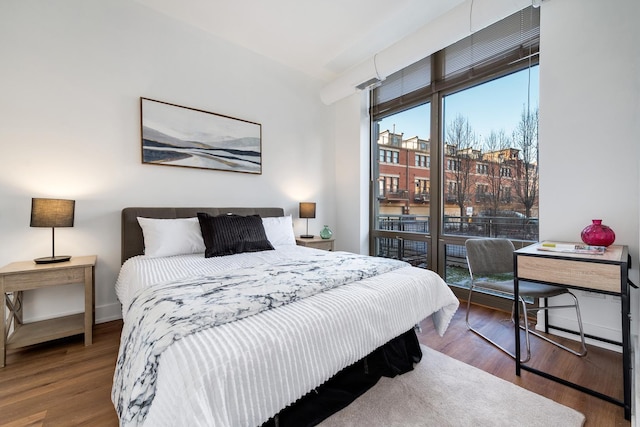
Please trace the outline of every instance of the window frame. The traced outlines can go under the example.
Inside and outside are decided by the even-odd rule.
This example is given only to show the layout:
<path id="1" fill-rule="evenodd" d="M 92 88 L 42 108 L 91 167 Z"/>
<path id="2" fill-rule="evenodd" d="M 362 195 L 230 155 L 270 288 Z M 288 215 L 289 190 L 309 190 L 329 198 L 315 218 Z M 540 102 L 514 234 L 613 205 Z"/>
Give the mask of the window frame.
<path id="1" fill-rule="evenodd" d="M 376 133 L 378 121 L 426 103 L 430 103 L 430 150 L 427 167 L 430 171 L 430 193 L 439 197 L 430 197 L 430 233 L 426 235 L 384 231 L 376 229 L 377 200 L 372 193 L 370 200 L 370 253 L 375 256 L 375 247 L 377 238 L 397 238 L 414 239 L 428 242 L 428 267 L 444 277 L 445 265 L 445 244 L 462 245 L 468 237 L 446 235 L 441 219 L 444 199 L 455 195 L 450 188 L 454 183 L 444 178 L 444 172 L 449 165 L 445 162 L 446 152 L 450 147 L 442 146 L 443 129 L 442 116 L 442 101 L 445 96 L 539 65 L 539 32 L 537 37 L 522 45 L 512 49 L 486 63 L 474 66 L 455 76 L 443 76 L 445 49 L 436 52 L 427 59 L 430 69 L 430 83 L 399 97 L 379 103 L 372 102 L 379 88 L 371 91 L 372 101 L 369 109 L 371 124 L 371 148 L 377 147 Z M 510 310 L 510 305 L 503 305 L 505 300 L 487 295 L 487 304 Z M 468 289 L 453 287 L 457 296 L 465 300 Z M 371 176 L 374 180 L 377 171 L 372 163 Z M 514 241 L 515 247 L 522 247 L 522 242 Z M 484 303 L 482 297 L 477 303 Z M 432 162 L 431 155 L 437 160 Z M 509 195 L 513 196 L 512 191 L 508 191 Z"/>

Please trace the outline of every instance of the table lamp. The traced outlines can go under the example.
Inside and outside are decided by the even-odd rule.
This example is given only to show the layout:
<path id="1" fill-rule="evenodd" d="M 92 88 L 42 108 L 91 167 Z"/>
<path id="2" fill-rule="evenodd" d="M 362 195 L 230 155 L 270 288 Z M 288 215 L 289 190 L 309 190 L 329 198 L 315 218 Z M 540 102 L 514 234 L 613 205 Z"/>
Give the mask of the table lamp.
<path id="1" fill-rule="evenodd" d="M 68 261 L 72 257 L 67 255 L 55 256 L 55 227 L 73 227 L 74 219 L 75 200 L 37 198 L 32 198 L 31 218 L 30 227 L 52 227 L 52 253 L 51 257 L 45 257 L 34 259 L 35 264 L 44 264 Z"/>
<path id="2" fill-rule="evenodd" d="M 299 218 L 307 218 L 307 223 L 306 234 L 299 236 L 302 238 L 313 238 L 314 236 L 309 234 L 308 227 L 308 222 L 309 218 L 316 218 L 316 202 L 301 202 L 299 205 Z"/>

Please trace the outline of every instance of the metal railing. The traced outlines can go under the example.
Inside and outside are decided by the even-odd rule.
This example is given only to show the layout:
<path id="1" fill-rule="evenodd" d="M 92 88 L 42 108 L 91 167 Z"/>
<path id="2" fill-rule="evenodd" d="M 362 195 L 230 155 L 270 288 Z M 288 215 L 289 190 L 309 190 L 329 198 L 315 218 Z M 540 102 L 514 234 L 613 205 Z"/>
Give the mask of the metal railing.
<path id="1" fill-rule="evenodd" d="M 430 216 L 410 215 L 378 215 L 378 230 L 395 231 L 401 231 L 428 234 L 430 231 Z"/>
<path id="2" fill-rule="evenodd" d="M 446 216 L 443 224 L 445 234 L 460 235 L 475 237 L 500 238 L 507 238 L 515 240 L 537 241 L 539 233 L 539 223 L 537 218 L 504 217 L 478 216 L 463 217 L 455 216 Z"/>
<path id="3" fill-rule="evenodd" d="M 537 241 L 539 233 L 539 223 L 537 218 L 530 218 L 495 216 L 445 216 L 443 222 L 443 229 L 445 234 L 475 237 L 502 238 L 509 238 L 514 240 Z M 425 215 L 378 215 L 378 230 L 393 231 L 400 231 L 426 234 L 430 234 L 430 217 Z"/>
<path id="4" fill-rule="evenodd" d="M 478 216 L 463 217 L 457 216 L 446 216 L 443 221 L 444 234 L 456 236 L 496 238 L 506 238 L 523 241 L 538 241 L 538 219 L 534 218 Z M 395 237 L 377 237 L 375 244 L 376 255 L 396 259 L 404 260 L 417 267 L 427 268 L 428 244 L 424 241 L 397 236 Z M 378 230 L 426 234 L 430 233 L 430 217 L 426 215 L 378 215 Z M 446 253 L 447 279 L 460 285 L 467 284 L 468 276 L 466 265 L 466 253 L 464 245 L 446 244 Z"/>

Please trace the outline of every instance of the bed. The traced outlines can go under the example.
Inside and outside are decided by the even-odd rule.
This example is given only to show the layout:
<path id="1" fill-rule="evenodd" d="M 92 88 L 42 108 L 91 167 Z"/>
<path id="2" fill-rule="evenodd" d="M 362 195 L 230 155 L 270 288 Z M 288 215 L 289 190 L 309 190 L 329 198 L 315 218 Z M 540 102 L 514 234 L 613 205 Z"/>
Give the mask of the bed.
<path id="1" fill-rule="evenodd" d="M 296 246 L 291 219 L 279 208 L 141 208 L 122 209 L 122 265 L 115 289 L 122 306 L 124 323 L 111 396 L 122 426 L 258 426 L 315 425 L 371 387 L 381 375 L 391 376 L 410 370 L 421 356 L 413 326 L 430 315 L 439 334 L 443 335 L 459 303 L 439 275 L 398 261 Z"/>

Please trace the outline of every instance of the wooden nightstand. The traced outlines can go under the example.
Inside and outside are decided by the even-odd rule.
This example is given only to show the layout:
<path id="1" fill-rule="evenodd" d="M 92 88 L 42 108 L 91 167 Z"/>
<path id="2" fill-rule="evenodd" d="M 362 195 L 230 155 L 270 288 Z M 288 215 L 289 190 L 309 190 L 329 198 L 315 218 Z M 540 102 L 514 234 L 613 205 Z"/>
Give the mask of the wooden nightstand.
<path id="1" fill-rule="evenodd" d="M 323 239 L 318 236 L 314 236 L 313 238 L 305 238 L 297 237 L 296 240 L 297 245 L 318 249 L 330 251 L 334 251 L 334 238 L 327 239 Z"/>
<path id="2" fill-rule="evenodd" d="M 36 264 L 32 261 L 13 262 L 0 269 L 0 289 L 2 300 L 0 304 L 0 368 L 5 365 L 7 349 L 19 348 L 56 339 L 84 333 L 85 346 L 92 344 L 92 331 L 94 320 L 94 297 L 96 256 L 72 257 L 69 261 L 51 264 Z M 85 291 L 85 309 L 82 313 L 29 323 L 22 323 L 22 291 L 61 285 L 83 283 Z M 9 334 L 9 328 L 13 323 L 13 332 Z"/>

